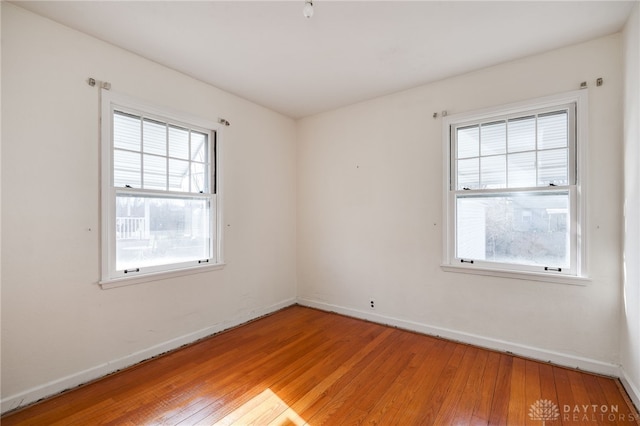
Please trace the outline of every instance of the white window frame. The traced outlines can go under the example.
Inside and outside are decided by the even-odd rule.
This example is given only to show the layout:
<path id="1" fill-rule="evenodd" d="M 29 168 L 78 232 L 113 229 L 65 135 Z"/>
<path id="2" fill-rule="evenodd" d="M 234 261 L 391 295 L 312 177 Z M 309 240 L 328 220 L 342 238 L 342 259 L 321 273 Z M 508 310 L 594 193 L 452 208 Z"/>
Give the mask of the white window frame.
<path id="1" fill-rule="evenodd" d="M 443 258 L 442 269 L 448 272 L 455 272 L 548 282 L 583 285 L 589 281 L 587 271 L 587 248 L 586 184 L 585 180 L 586 174 L 588 143 L 588 93 L 586 89 L 569 92 L 485 109 L 446 116 L 443 121 L 443 217 L 445 226 L 443 228 Z M 575 146 L 573 156 L 570 152 L 571 167 L 575 167 L 575 183 L 562 188 L 570 192 L 571 225 L 570 230 L 572 266 L 570 270 L 558 271 L 541 268 L 532 268 L 525 265 L 510 265 L 488 262 L 462 262 L 456 255 L 456 196 L 457 190 L 453 187 L 454 159 L 452 128 L 459 125 L 526 113 L 530 111 L 561 107 L 568 104 L 575 104 Z M 515 193 L 517 189 L 491 190 L 492 193 Z"/>
<path id="2" fill-rule="evenodd" d="M 101 280 L 99 284 L 104 289 L 210 271 L 224 267 L 223 246 L 223 190 L 222 149 L 221 124 L 165 108 L 102 89 L 101 94 Z M 210 232 L 212 257 L 195 261 L 139 268 L 135 271 L 117 271 L 115 267 L 116 248 L 115 243 L 116 225 L 115 202 L 117 194 L 189 197 L 189 193 L 173 193 L 169 191 L 142 190 L 133 188 L 115 188 L 113 182 L 113 118 L 115 110 L 127 112 L 181 126 L 206 131 L 210 139 L 210 192 L 203 194 L 193 193 L 194 197 L 210 201 L 211 222 L 209 226 Z"/>

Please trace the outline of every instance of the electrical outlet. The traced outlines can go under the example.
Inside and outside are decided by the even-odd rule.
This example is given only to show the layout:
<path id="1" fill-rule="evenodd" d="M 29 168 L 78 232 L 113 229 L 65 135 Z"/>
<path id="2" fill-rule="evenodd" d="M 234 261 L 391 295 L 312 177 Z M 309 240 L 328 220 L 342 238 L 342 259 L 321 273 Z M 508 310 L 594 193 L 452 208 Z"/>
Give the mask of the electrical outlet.
<path id="1" fill-rule="evenodd" d="M 374 299 L 370 299 L 370 307 L 371 309 L 375 309 L 375 301 Z"/>

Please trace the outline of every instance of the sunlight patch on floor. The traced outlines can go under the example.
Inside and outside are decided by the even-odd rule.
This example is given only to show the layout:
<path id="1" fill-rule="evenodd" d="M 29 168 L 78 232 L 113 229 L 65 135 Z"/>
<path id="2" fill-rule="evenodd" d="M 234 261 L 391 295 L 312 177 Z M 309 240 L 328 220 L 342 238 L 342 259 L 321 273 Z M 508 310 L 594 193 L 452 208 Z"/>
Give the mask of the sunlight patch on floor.
<path id="1" fill-rule="evenodd" d="M 227 426 L 234 425 L 262 425 L 285 426 L 300 426 L 307 425 L 307 422 L 301 417 L 272 391 L 267 388 L 261 393 L 257 395 L 237 409 L 215 424 Z"/>

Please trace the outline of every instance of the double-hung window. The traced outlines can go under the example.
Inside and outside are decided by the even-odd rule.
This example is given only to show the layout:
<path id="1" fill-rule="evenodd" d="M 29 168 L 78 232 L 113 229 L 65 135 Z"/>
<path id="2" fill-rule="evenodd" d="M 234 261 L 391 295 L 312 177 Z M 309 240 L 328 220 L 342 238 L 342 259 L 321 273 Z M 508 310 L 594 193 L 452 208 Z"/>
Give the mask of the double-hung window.
<path id="1" fill-rule="evenodd" d="M 584 276 L 584 240 L 583 187 L 579 173 L 583 168 L 582 151 L 586 142 L 585 122 L 586 90 L 475 113 L 448 116 L 444 122 L 447 154 L 446 207 L 445 266 L 464 268 L 468 271 L 507 271 L 531 274 Z"/>
<path id="2" fill-rule="evenodd" d="M 182 116 L 104 91 L 102 95 L 102 214 L 103 264 L 102 281 L 107 282 L 132 277 L 146 277 L 150 274 L 198 270 L 221 263 L 219 182 L 217 124 L 196 118 Z"/>

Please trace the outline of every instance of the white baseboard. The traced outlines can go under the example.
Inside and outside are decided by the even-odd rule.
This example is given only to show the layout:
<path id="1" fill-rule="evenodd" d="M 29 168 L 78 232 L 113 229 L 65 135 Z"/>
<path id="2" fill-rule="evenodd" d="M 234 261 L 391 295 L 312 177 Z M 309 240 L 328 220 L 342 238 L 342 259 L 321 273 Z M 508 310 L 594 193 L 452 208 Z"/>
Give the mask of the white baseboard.
<path id="1" fill-rule="evenodd" d="M 621 367 L 620 372 L 618 376 L 621 382 L 635 406 L 640 411 L 640 388 L 632 381 L 623 367 Z"/>
<path id="2" fill-rule="evenodd" d="M 506 352 L 544 362 L 548 362 L 558 365 L 614 377 L 620 377 L 620 366 L 592 359 L 562 353 L 477 335 L 429 325 L 382 315 L 375 312 L 364 311 L 298 297 L 298 304 L 357 318 L 421 333 L 499 351 Z"/>
<path id="3" fill-rule="evenodd" d="M 417 332 L 505 352 L 559 365 L 610 376 L 619 377 L 634 404 L 640 409 L 640 391 L 620 366 L 595 360 L 485 337 L 382 315 L 374 312 L 363 311 L 303 298 L 285 300 L 276 304 L 240 315 L 232 319 L 176 338 L 151 347 L 70 375 L 4 398 L 0 402 L 0 413 L 4 413 L 100 378 L 122 369 L 222 331 L 238 326 L 296 303 L 306 306 Z"/>
<path id="4" fill-rule="evenodd" d="M 4 413 L 89 382 L 105 376 L 143 361 L 220 332 L 243 324 L 296 303 L 296 299 L 292 298 L 273 305 L 248 312 L 240 315 L 230 320 L 184 335 L 125 356 L 55 380 L 2 399 L 0 403 L 0 413 Z"/>

